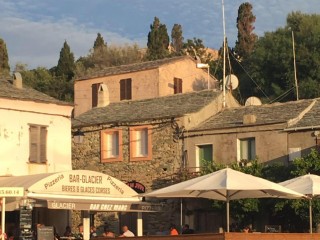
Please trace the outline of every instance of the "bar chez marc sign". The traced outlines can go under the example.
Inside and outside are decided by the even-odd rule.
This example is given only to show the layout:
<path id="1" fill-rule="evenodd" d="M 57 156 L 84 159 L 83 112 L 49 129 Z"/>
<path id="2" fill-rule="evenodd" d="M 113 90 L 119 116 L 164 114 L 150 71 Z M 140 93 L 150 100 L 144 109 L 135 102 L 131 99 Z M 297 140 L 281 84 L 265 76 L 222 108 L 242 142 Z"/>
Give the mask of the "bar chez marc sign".
<path id="1" fill-rule="evenodd" d="M 48 201 L 48 208 L 51 209 L 57 209 L 78 210 L 99 211 L 111 211 L 116 212 L 120 211 L 127 212 L 157 212 L 162 211 L 164 210 L 164 206 L 160 204 L 155 204 L 141 203 L 137 204 L 137 203 L 126 204 L 100 203 L 94 203 L 72 202 L 52 201 Z"/>

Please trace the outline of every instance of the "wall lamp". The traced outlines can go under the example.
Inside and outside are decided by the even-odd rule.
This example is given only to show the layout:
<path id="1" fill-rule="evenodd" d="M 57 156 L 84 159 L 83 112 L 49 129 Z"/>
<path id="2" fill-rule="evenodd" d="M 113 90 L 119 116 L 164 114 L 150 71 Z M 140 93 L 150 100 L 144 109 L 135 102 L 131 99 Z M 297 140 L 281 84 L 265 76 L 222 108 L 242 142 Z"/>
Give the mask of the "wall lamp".
<path id="1" fill-rule="evenodd" d="M 73 139 L 75 143 L 82 143 L 85 135 L 79 128 L 77 131 L 73 133 Z"/>

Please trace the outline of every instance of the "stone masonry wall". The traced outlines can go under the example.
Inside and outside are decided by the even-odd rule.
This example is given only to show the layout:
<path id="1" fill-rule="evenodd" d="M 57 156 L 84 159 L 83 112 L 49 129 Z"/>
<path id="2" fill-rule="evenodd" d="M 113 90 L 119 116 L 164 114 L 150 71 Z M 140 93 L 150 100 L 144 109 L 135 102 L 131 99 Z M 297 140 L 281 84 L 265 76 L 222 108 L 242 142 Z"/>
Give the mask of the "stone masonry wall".
<path id="1" fill-rule="evenodd" d="M 123 161 L 119 162 L 101 163 L 100 158 L 100 134 L 101 126 L 97 127 L 90 127 L 81 129 L 85 134 L 84 141 L 80 144 L 73 143 L 72 154 L 73 169 L 83 169 L 96 171 L 105 173 L 118 179 L 124 182 L 135 180 L 141 183 L 146 187 L 146 191 L 155 190 L 173 184 L 176 180 L 177 173 L 179 173 L 182 160 L 182 149 L 181 142 L 174 141 L 174 136 L 175 130 L 172 126 L 171 122 L 167 121 L 160 123 L 150 122 L 138 123 L 140 125 L 152 125 L 152 160 L 133 162 L 129 160 L 130 152 L 129 126 L 122 126 Z M 159 228 L 163 227 L 166 229 L 171 222 L 178 224 L 180 216 L 179 205 L 174 199 L 168 202 L 168 211 L 160 213 L 144 213 L 144 230 L 149 233 L 155 233 Z M 102 223 L 95 216 L 95 222 L 98 224 Z M 99 217 L 105 214 L 99 213 Z"/>

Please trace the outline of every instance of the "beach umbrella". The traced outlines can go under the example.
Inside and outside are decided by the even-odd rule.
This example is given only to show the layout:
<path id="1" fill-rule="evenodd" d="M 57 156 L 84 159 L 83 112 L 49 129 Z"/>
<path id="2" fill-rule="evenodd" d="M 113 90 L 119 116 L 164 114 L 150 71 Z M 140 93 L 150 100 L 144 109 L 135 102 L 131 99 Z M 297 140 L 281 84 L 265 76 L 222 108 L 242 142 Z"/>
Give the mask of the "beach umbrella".
<path id="1" fill-rule="evenodd" d="M 310 233 L 312 233 L 312 198 L 319 197 L 320 195 L 320 176 L 312 174 L 308 174 L 301 176 L 279 183 L 281 185 L 300 193 L 309 196 L 309 223 Z"/>

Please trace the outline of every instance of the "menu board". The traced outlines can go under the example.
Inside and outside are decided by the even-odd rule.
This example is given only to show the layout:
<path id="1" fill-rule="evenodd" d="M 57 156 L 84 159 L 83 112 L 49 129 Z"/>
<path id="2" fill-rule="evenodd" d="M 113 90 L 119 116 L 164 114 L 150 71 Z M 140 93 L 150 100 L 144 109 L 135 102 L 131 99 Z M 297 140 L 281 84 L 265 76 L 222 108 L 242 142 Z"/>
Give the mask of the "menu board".
<path id="1" fill-rule="evenodd" d="M 32 210 L 24 206 L 22 207 L 20 207 L 20 239 L 27 240 L 31 239 L 33 238 L 32 225 Z"/>
<path id="2" fill-rule="evenodd" d="M 37 240 L 53 240 L 54 238 L 54 231 L 53 226 L 42 226 L 37 228 Z"/>

